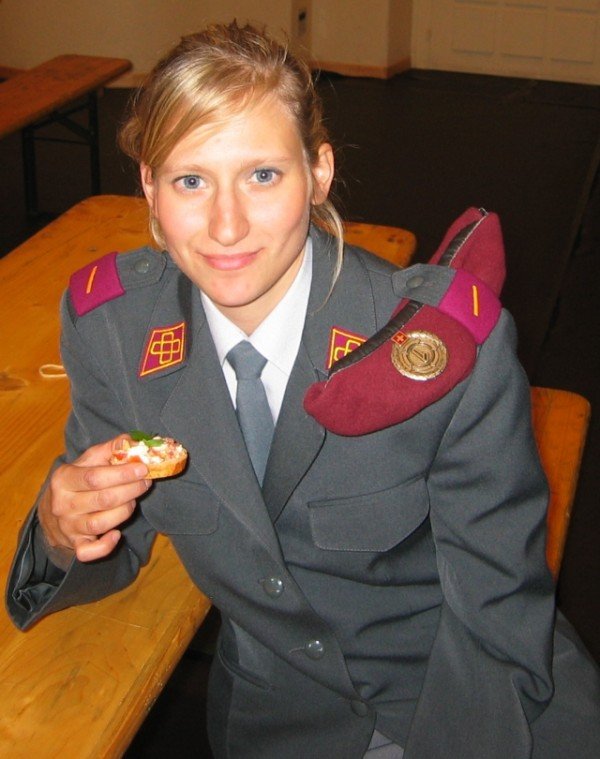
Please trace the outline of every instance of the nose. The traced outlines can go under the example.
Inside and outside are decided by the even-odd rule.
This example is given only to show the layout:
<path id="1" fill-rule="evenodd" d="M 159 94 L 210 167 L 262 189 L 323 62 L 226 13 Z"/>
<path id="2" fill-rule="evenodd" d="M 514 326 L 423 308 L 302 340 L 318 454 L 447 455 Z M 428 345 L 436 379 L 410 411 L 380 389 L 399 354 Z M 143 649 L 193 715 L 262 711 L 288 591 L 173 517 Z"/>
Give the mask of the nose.
<path id="1" fill-rule="evenodd" d="M 210 237 L 221 245 L 229 247 L 235 245 L 247 235 L 249 230 L 249 224 L 247 212 L 244 205 L 243 199 L 239 197 L 234 188 L 229 189 L 219 189 L 214 197 L 210 215 L 208 232 Z"/>

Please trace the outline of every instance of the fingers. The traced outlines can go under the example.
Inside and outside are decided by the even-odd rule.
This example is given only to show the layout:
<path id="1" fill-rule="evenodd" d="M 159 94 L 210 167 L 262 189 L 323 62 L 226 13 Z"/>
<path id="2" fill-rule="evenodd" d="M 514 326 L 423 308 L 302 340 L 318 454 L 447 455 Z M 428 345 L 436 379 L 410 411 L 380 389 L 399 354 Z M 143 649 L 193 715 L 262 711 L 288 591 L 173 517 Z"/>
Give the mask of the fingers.
<path id="1" fill-rule="evenodd" d="M 113 450 L 120 446 L 123 436 L 105 443 L 91 447 L 72 463 L 58 467 L 53 474 L 48 487 L 38 506 L 39 520 L 50 546 L 74 549 L 79 560 L 88 561 L 106 556 L 115 548 L 120 536 L 119 526 L 130 518 L 135 510 L 137 499 L 146 492 L 153 482 L 147 478 L 148 471 L 146 466 L 139 462 L 114 466 L 108 464 Z"/>
<path id="2" fill-rule="evenodd" d="M 140 479 L 112 485 L 100 475 L 99 480 L 103 484 L 97 489 L 72 491 L 64 489 L 59 478 L 51 483 L 51 512 L 63 537 L 67 539 L 69 547 L 76 548 L 84 540 L 94 540 L 117 527 L 130 518 L 135 509 L 137 499 L 146 492 L 151 484 L 151 480 Z M 66 473 L 65 479 L 69 479 L 70 473 Z"/>
<path id="3" fill-rule="evenodd" d="M 78 560 L 82 562 L 87 562 L 96 560 L 108 556 L 114 549 L 118 543 L 121 535 L 120 531 L 115 529 L 108 532 L 98 538 L 90 539 L 81 538 L 78 543 L 75 549 L 75 553 Z"/>
<path id="4" fill-rule="evenodd" d="M 56 470 L 51 482 L 55 503 L 55 510 L 59 513 L 101 511 L 113 508 L 124 502 L 137 498 L 146 491 L 148 485 L 147 478 L 148 470 L 145 464 L 138 463 L 115 466 L 95 466 L 67 465 Z"/>
<path id="5" fill-rule="evenodd" d="M 136 500 L 132 500 L 111 508 L 100 511 L 93 511 L 74 516 L 69 521 L 70 527 L 70 531 L 75 539 L 80 536 L 91 539 L 95 539 L 99 536 L 104 534 L 128 520 L 134 512 L 136 504 Z"/>

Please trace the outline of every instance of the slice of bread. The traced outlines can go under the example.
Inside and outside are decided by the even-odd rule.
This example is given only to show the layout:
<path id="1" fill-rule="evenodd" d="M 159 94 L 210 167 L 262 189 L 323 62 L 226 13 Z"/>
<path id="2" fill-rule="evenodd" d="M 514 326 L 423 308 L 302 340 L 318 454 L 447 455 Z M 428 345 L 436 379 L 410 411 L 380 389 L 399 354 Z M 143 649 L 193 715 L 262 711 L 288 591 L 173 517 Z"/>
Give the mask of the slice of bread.
<path id="1" fill-rule="evenodd" d="M 142 462 L 148 466 L 148 479 L 159 479 L 173 476 L 182 472 L 187 463 L 188 453 L 182 445 L 171 438 L 155 436 L 139 440 L 123 439 L 122 448 L 114 452 L 110 460 L 110 464 L 121 464 L 133 462 Z"/>

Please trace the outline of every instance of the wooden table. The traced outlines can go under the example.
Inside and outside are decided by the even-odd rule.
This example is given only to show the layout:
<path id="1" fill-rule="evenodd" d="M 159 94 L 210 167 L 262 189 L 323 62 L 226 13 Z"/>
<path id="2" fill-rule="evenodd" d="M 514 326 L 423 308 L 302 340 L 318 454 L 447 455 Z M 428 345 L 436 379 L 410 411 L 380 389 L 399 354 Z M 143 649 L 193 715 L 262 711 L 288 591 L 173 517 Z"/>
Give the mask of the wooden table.
<path id="1" fill-rule="evenodd" d="M 129 588 L 101 602 L 70 609 L 46 618 L 25 634 L 14 629 L 2 606 L 0 613 L 0 757 L 22 757 L 78 759 L 121 756 L 210 607 L 208 601 L 189 580 L 169 542 L 159 537 L 148 566 L 142 570 L 141 577 Z M 59 362 L 57 305 L 70 273 L 86 262 L 110 250 L 132 248 L 147 241 L 145 203 L 135 199 L 114 202 L 98 197 L 82 202 L 0 261 L 0 321 L 2 333 L 2 362 L 0 366 L 0 433 L 5 445 L 10 447 L 10 458 L 3 454 L 0 472 L 0 581 L 4 586 L 20 526 L 54 455 L 63 449 L 63 427 L 69 406 L 67 379 L 43 379 L 37 370 L 43 364 Z"/>
<path id="2" fill-rule="evenodd" d="M 89 146 L 92 194 L 100 193 L 100 174 L 97 109 L 97 90 L 131 68 L 131 62 L 125 59 L 79 55 L 61 55 L 33 68 L 16 74 L 0 84 L 0 139 L 16 131 L 22 130 L 23 156 L 27 213 L 31 216 L 37 214 L 37 192 L 35 160 L 35 139 L 45 139 L 36 135 L 38 130 L 51 123 L 59 123 L 68 130 L 72 141 L 74 136 Z M 85 109 L 88 115 L 87 126 L 70 118 L 73 114 Z"/>

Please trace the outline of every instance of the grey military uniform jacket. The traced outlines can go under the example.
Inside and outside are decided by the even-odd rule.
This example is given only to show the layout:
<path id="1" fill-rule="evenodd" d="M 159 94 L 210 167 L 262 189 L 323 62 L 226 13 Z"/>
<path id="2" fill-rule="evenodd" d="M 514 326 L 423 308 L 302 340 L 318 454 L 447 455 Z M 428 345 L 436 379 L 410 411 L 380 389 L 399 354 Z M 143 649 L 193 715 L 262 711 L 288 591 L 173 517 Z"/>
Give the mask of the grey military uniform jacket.
<path id="1" fill-rule="evenodd" d="M 405 748 L 405 759 L 510 759 L 600 756 L 597 676 L 570 629 L 555 635 L 555 697 L 552 670 L 554 613 L 553 586 L 544 562 L 544 527 L 547 492 L 531 432 L 528 383 L 515 357 L 514 324 L 505 312 L 481 349 L 472 374 L 442 398 L 403 423 L 357 438 L 330 434 L 303 410 L 306 387 L 324 378 L 331 329 L 335 326 L 367 337 L 383 325 L 404 293 L 410 270 L 400 271 L 358 249 L 347 248 L 341 276 L 329 297 L 335 253 L 327 237 L 313 229 L 313 281 L 303 337 L 279 416 L 262 491 L 255 480 L 197 291 L 165 255 L 144 248 L 116 259 L 124 293 L 78 317 L 68 294 L 63 301 L 62 356 L 72 382 L 73 411 L 67 425 L 65 460 L 72 460 L 91 445 L 133 428 L 173 436 L 189 448 L 190 466 L 180 478 L 155 483 L 124 530 L 122 541 L 110 557 L 87 565 L 74 560 L 65 575 L 34 556 L 35 509 L 23 530 L 7 590 L 7 605 L 16 624 L 26 629 L 43 615 L 114 592 L 131 582 L 148 558 L 155 532 L 167 533 L 192 578 L 222 612 L 223 624 L 210 682 L 209 727 L 215 756 L 266 759 L 361 759 L 375 726 Z M 185 323 L 186 357 L 149 373 L 141 370 L 152 331 Z"/>

